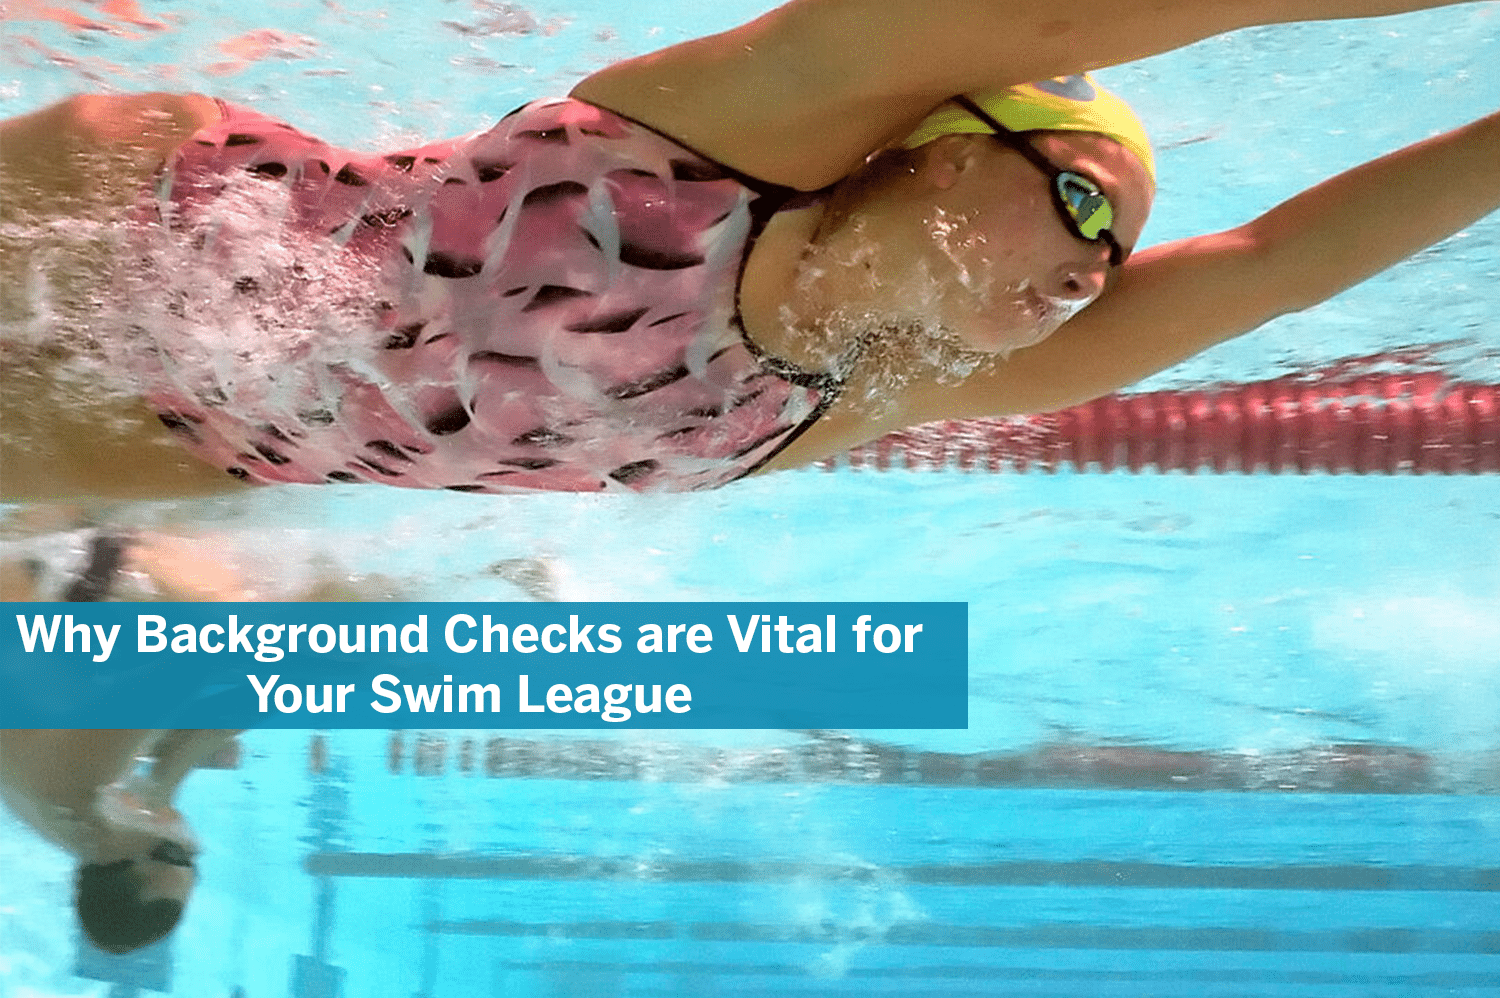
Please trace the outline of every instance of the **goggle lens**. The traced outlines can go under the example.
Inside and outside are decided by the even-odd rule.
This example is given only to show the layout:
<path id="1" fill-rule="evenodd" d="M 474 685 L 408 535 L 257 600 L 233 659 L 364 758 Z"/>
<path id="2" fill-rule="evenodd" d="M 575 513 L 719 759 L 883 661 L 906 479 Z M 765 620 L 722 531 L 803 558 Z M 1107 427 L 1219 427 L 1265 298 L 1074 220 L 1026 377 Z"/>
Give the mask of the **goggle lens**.
<path id="1" fill-rule="evenodd" d="M 177 843 L 164 839 L 159 841 L 149 855 L 150 859 L 170 865 L 186 868 L 192 868 L 194 864 L 192 855 L 184 847 Z"/>
<path id="2" fill-rule="evenodd" d="M 1096 183 L 1085 176 L 1071 171 L 1059 170 L 1018 133 L 1006 127 L 967 96 L 958 95 L 951 99 L 992 130 L 994 138 L 1019 152 L 1053 180 L 1054 202 L 1063 221 L 1084 240 L 1104 243 L 1110 250 L 1109 263 L 1118 267 L 1127 255 L 1112 233 L 1115 216 L 1112 204 Z"/>
<path id="3" fill-rule="evenodd" d="M 1055 181 L 1055 188 L 1061 204 L 1078 234 L 1088 240 L 1095 241 L 1111 230 L 1114 222 L 1113 206 L 1109 200 L 1091 180 L 1078 174 L 1065 171 L 1058 174 Z"/>

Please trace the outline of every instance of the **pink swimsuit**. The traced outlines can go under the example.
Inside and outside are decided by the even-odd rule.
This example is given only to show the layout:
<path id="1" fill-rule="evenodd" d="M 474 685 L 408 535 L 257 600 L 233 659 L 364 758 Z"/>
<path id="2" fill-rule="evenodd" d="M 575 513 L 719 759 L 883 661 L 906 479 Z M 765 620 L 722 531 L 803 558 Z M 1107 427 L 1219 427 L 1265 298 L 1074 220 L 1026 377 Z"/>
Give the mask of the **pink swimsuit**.
<path id="1" fill-rule="evenodd" d="M 343 152 L 257 113 L 226 105 L 224 120 L 188 141 L 162 175 L 138 253 L 144 267 L 130 307 L 147 317 L 133 329 L 151 406 L 191 451 L 249 482 L 364 482 L 467 491 L 704 489 L 724 484 L 756 470 L 815 421 L 837 396 L 839 381 L 763 355 L 744 336 L 735 299 L 744 262 L 765 220 L 800 195 L 724 168 L 646 127 L 582 102 L 566 99 L 531 103 L 476 136 L 385 156 Z"/>

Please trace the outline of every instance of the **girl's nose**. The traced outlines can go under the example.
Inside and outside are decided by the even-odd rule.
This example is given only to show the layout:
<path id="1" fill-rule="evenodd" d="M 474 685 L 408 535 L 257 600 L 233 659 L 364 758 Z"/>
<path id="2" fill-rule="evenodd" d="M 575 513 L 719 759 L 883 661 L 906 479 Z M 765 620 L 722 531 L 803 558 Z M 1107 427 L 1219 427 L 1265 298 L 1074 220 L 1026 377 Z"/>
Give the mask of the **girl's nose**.
<path id="1" fill-rule="evenodd" d="M 1107 249 L 1097 260 L 1090 261 L 1076 260 L 1069 261 L 1056 268 L 1047 280 L 1043 290 L 1051 296 L 1070 301 L 1088 302 L 1098 297 L 1104 289 L 1108 271 Z"/>

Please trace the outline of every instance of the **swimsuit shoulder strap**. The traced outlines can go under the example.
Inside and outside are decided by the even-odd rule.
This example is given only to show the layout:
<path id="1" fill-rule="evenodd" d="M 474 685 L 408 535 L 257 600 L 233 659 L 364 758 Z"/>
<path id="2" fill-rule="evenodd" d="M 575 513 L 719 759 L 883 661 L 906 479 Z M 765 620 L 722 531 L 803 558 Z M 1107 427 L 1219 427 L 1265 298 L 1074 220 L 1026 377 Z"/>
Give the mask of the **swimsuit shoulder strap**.
<path id="1" fill-rule="evenodd" d="M 761 179 L 722 162 L 684 142 L 679 138 L 632 117 L 602 106 L 604 111 L 667 140 L 712 167 L 714 173 L 722 177 L 734 180 L 757 195 L 755 209 L 766 218 L 778 211 L 809 207 L 823 202 L 836 184 L 816 191 L 804 191 L 797 188 Z"/>

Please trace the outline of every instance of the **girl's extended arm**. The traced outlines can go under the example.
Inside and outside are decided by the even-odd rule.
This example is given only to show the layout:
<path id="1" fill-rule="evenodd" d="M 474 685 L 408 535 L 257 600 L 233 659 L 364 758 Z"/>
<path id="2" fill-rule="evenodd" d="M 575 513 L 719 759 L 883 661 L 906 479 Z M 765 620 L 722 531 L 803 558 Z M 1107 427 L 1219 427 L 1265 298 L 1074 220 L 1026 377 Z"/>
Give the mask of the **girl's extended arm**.
<path id="1" fill-rule="evenodd" d="M 143 182 L 179 144 L 201 128 L 220 119 L 218 104 L 202 96 L 151 93 L 125 96 L 76 96 L 30 114 L 0 122 L 0 218 L 104 215 L 135 202 Z"/>
<path id="2" fill-rule="evenodd" d="M 1210 346 L 1253 329 L 1278 316 L 1315 305 L 1500 208 L 1500 115 L 1499 111 L 1476 122 L 1369 162 L 1311 188 L 1240 228 L 1141 250 L 1121 271 L 1118 285 L 1046 341 L 1018 352 L 987 374 L 974 377 L 957 388 L 923 384 L 913 388 L 906 414 L 909 422 L 1053 410 L 1098 397 L 1170 366 Z"/>
<path id="3" fill-rule="evenodd" d="M 165 731 L 152 750 L 154 761 L 147 786 L 156 804 L 167 804 L 171 802 L 184 779 L 192 770 L 232 744 L 239 731 L 224 729 L 180 729 Z"/>
<path id="4" fill-rule="evenodd" d="M 1167 51 L 1225 31 L 1258 24 L 1384 15 L 1444 5 L 1445 0 L 1084 0 L 1062 4 L 1023 0 L 795 0 L 746 25 L 609 67 L 580 83 L 573 95 L 653 125 L 690 146 L 759 177 L 812 191 L 848 175 L 870 152 L 906 135 L 930 109 L 954 94 L 1075 73 Z"/>

